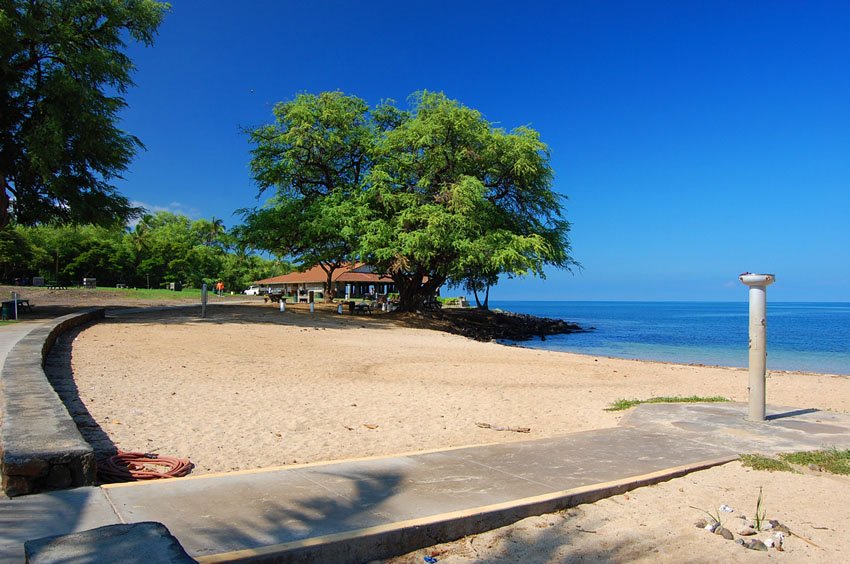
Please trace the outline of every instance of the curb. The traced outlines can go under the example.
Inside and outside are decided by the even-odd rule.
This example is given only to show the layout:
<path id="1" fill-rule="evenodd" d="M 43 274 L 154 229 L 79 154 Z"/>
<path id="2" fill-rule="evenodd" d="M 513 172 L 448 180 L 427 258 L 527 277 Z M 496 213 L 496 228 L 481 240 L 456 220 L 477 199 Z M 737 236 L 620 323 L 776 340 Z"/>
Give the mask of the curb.
<path id="1" fill-rule="evenodd" d="M 48 490 L 79 486 L 93 485 L 95 477 L 95 466 L 93 449 L 82 437 L 67 409 L 49 382 L 43 370 L 43 364 L 47 354 L 59 335 L 74 327 L 104 317 L 104 309 L 85 310 L 54 319 L 33 329 L 18 341 L 9 352 L 0 371 L 0 468 L 3 490 L 7 496 L 12 497 Z"/>
<path id="2" fill-rule="evenodd" d="M 456 540 L 469 535 L 481 533 L 511 524 L 528 517 L 550 513 L 624 493 L 636 488 L 655 484 L 737 460 L 737 455 L 698 462 L 641 475 L 507 502 L 367 528 L 257 548 L 196 557 L 200 564 L 211 564 L 228 562 L 253 563 L 352 562 L 360 562 L 393 557 L 422 548 Z"/>

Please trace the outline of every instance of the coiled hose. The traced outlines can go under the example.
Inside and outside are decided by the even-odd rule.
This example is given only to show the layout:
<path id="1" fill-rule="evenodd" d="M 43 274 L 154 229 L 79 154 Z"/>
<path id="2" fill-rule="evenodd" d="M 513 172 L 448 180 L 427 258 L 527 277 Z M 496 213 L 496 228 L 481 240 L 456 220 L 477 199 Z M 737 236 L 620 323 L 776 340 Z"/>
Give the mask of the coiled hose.
<path id="1" fill-rule="evenodd" d="M 120 450 L 118 453 L 104 460 L 98 462 L 98 476 L 103 483 L 116 483 L 143 480 L 147 480 L 186 476 L 192 469 L 194 465 L 187 459 L 159 455 L 154 453 L 125 452 Z"/>

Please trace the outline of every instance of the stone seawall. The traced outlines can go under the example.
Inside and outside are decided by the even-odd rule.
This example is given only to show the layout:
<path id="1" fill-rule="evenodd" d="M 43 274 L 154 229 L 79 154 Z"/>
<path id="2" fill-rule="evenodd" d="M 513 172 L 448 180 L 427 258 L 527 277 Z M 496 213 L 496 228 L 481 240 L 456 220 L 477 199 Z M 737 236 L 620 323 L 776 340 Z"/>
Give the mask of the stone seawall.
<path id="1" fill-rule="evenodd" d="M 66 408 L 50 384 L 43 370 L 44 359 L 58 336 L 73 327 L 104 317 L 105 309 L 89 309 L 52 320 L 34 329 L 20 340 L 10 351 L 0 372 L 0 470 L 3 492 L 11 497 L 47 490 L 89 485 L 94 483 L 96 470 L 93 449 L 83 438 Z"/>

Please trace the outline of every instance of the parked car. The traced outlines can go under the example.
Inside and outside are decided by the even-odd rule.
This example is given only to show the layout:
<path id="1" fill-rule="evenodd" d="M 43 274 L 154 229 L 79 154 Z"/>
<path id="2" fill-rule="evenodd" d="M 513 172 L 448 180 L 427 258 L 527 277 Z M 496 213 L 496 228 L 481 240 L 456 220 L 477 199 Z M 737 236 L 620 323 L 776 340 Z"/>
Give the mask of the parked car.
<path id="1" fill-rule="evenodd" d="M 261 287 L 256 285 L 252 285 L 247 289 L 242 292 L 246 295 L 260 295 L 265 292 L 263 292 Z"/>

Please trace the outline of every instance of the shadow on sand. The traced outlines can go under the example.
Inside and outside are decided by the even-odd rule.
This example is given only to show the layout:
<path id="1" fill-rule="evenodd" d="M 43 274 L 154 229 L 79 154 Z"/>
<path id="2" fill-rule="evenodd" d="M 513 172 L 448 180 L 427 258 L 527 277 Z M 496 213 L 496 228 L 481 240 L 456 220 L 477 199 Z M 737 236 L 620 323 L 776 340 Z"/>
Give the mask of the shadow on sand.
<path id="1" fill-rule="evenodd" d="M 72 370 L 73 342 L 79 334 L 93 324 L 89 323 L 74 328 L 60 335 L 49 352 L 45 360 L 44 371 L 49 381 L 63 402 L 72 417 L 84 439 L 91 445 L 95 452 L 95 458 L 99 460 L 117 453 L 117 448 L 106 433 L 91 415 L 80 397 L 78 388 L 74 379 Z"/>

